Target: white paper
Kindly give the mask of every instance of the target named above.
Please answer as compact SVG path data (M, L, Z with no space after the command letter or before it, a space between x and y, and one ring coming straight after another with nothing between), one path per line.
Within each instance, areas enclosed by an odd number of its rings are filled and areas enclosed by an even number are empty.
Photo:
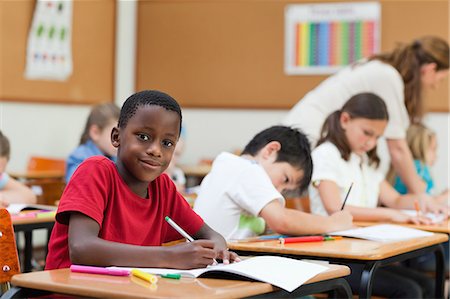
M289 292L291 292L313 277L322 272L328 270L327 266L311 263L289 258L274 256L259 256L246 259L240 262L227 265L221 264L205 268L189 270L182 270L155 268L137 268L140 270L148 273L160 275L169 274L180 274L189 277L198 277L203 274L212 271L220 271L237 274L260 281L272 284ZM112 267L130 270L134 268Z
M376 225L366 227L334 232L329 235L335 235L358 238L381 242L392 242L405 240L409 239L425 237L433 235L433 233L420 230L397 225L386 224Z
M7 208L8 212L12 215L17 214L24 209L27 205L28 204L9 204Z
M444 214L438 214L430 213L426 213L424 216L431 219L432 223L435 224L443 222L445 219L445 218ZM417 215L417 212L414 210L401 210L401 212L408 215L413 217Z
M50 211L55 210L58 208L55 206L44 205L36 204L30 204L16 203L14 204L9 204L7 208L6 208L11 215L19 214L22 210L26 209L41 210L48 210Z

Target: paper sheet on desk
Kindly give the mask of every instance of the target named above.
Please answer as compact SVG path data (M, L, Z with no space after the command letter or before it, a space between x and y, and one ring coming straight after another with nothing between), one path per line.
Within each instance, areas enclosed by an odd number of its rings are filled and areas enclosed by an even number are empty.
M236 274L274 285L287 291L291 292L313 277L322 272L328 270L327 266L311 263L289 258L274 256L259 256L246 259L240 262L227 265L221 264L206 268L187 270L183 270L156 268L137 268L142 271L153 274L161 275L168 274L181 274L182 276L193 277L206 276L206 273L214 272L215 274L220 272ZM120 267L122 269L133 269Z
M347 230L330 233L330 235L337 235L341 236L358 238L381 242L392 242L406 240L408 239L425 237L433 235L433 233L420 230L397 225L385 224L375 225L366 227Z
M442 222L445 220L445 216L446 215L442 214L426 213L424 216L431 219L431 220L433 224L437 224ZM401 212L410 216L416 216L417 214L418 213L414 210L401 210Z

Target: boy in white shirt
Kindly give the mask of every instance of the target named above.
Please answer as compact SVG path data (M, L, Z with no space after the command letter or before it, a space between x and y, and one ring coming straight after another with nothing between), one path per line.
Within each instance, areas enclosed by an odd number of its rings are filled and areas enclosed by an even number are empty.
M304 134L292 128L283 126L273 126L257 134L247 145L240 156L227 153L222 153L215 159L210 172L201 183L200 190L193 209L215 230L221 234L227 239L240 239L263 233L267 226L276 233L293 235L308 234L319 234L349 228L352 224L352 218L348 212L337 212L330 216L320 216L285 208L285 202L282 192L306 189L310 181L312 172L312 162L309 142Z

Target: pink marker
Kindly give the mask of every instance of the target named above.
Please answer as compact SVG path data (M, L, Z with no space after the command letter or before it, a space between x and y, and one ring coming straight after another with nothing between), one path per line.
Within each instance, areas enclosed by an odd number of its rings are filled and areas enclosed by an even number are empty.
M73 272L85 273L96 274L100 274L118 276L127 276L131 275L129 270L119 269L113 269L102 267L89 266L79 265L71 265L69 269Z

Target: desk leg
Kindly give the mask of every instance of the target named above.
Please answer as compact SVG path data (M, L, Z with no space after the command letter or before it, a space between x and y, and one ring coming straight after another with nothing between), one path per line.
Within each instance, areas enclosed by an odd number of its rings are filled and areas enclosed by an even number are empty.
M435 256L436 267L435 288L435 297L438 298L444 298L445 278L445 263L444 258L443 245L439 244L434 252Z
M372 289L373 285L373 278L376 270L378 266L378 262L374 261L376 262L372 262L366 263L366 264L362 273L359 291L359 298L371 298Z
M333 288L333 292L332 290L330 298L352 298L352 291L347 281L343 278L338 278L340 279L336 279Z
M32 258L32 231L24 231L25 242L24 251L24 268L23 272L31 272L32 268L31 262Z

